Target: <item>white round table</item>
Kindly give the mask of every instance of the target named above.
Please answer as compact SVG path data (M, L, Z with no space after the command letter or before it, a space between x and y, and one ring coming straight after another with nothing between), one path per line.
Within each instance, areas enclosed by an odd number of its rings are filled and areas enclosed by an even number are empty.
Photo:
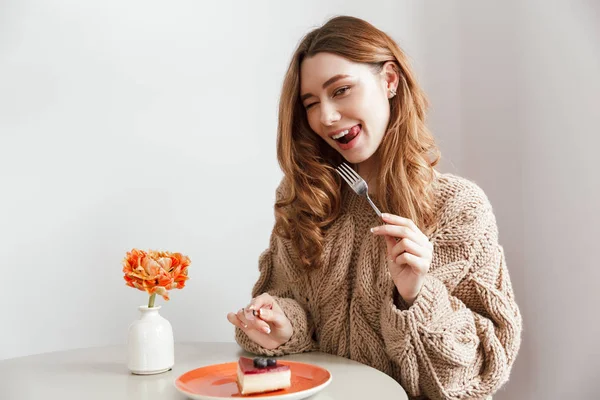
M174 399L183 400L187 398L178 392L174 386L174 380L187 371L211 364L235 361L242 355L251 356L243 351L236 343L177 343L175 347L175 364L173 370L158 375L142 376L130 374L126 367L126 346L97 347L48 353L16 358L0 361L0 399L9 400L52 399L60 400L81 399L92 400L96 399L109 400L167 400ZM333 378L331 384L310 400L404 400L408 398L404 390L394 379L375 369L347 359L323 353L305 353L282 357L286 359L316 364L326 368L331 372Z

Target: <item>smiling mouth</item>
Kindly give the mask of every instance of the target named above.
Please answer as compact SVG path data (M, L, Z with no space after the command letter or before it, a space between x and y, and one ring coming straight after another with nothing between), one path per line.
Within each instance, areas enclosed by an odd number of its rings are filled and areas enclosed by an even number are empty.
M359 124L341 133L341 136L337 137L337 139L334 135L333 139L338 142L343 144L347 144L351 141L360 133L361 129L361 125Z

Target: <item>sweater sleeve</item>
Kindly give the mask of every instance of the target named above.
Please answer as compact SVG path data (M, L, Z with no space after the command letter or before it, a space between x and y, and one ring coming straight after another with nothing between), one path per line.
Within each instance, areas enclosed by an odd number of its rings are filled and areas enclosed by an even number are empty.
M291 246L288 240L281 238L272 231L269 248L263 252L259 258L259 278L252 290L252 298L264 293L268 293L274 298L292 324L293 334L289 340L277 348L272 350L266 349L249 339L247 335L239 328L235 328L235 339L242 348L250 353L268 356L279 356L316 350L317 346L313 338L314 327L312 319L307 311L294 297L293 285L297 275L298 267L296 263L296 258L292 256ZM277 195L281 195L281 186L277 190Z
M393 284L382 307L381 319L382 331L387 351L401 378L401 384L412 397L425 396L434 399L458 399L485 398L490 396L506 382L519 348L522 322L521 315L514 298L502 248L498 243L497 225L490 204L481 189L469 190L457 198L460 210L441 227L440 244L448 247L455 256L429 273L419 295L411 307L406 307L399 297Z

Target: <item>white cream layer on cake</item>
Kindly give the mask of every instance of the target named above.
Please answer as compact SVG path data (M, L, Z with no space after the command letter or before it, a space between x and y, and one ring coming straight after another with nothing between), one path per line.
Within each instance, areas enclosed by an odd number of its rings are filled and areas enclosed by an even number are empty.
M291 386L291 371L289 366L271 362L271 365L266 365L266 361L262 361L255 362L252 358L242 357L238 361L237 376L237 381L241 394L245 395L255 393L267 392L287 388Z

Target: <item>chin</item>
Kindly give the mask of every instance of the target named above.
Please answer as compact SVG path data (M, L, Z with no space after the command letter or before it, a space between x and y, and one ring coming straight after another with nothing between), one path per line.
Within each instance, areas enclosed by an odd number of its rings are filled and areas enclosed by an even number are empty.
M367 158L364 157L359 155L354 155L342 154L343 157L348 163L353 164L360 164L360 163L365 161Z
M345 152L340 152L340 153L346 161L352 164L359 164L371 158L374 153L374 150L373 152L369 151L347 151Z

